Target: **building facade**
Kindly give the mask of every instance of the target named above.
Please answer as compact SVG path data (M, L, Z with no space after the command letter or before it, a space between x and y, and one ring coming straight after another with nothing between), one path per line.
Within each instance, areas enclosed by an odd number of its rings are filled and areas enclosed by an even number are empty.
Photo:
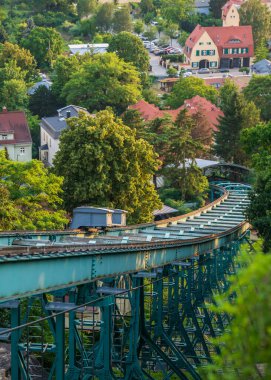
M57 110L58 116L46 117L42 118L40 126L40 139L41 143L40 150L40 159L48 166L52 166L55 155L59 149L59 139L62 132L64 130L67 128L67 119L71 117L78 117L80 112L87 113L88 115L88 111L84 108L72 105Z
M23 162L27 162L32 160L32 140L28 124L26 118L24 111L9 111L4 107L0 113L0 148L1 150L5 149L7 153L10 160L18 161Z
M240 19L239 12L238 10L241 4L240 3L239 5L237 0L229 0L222 8L222 17L223 27L232 26L239 26L240 24Z
M239 26L217 27L204 27L197 25L186 41L184 51L186 63L195 69L206 68L214 69L219 68L232 68L249 67L254 54L254 46L251 26Z

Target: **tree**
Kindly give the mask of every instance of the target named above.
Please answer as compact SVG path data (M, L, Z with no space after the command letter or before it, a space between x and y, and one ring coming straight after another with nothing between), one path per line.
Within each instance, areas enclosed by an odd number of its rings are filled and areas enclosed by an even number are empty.
M252 27L254 43L256 47L263 41L267 41L270 35L271 29L271 14L269 10L266 5L262 4L261 0L248 0L242 4L239 11L240 15L240 25L251 25Z
M221 8L226 4L227 0L210 0L209 6L211 11L212 11L214 17L218 19L220 19L221 18L222 12Z
M68 120L69 128L62 133L60 140L60 149L57 153L54 162L54 172L64 174L64 182L63 186L65 203L68 209L85 204L125 209L129 212L129 221L135 223L149 222L153 220L152 211L162 206L151 182L152 177L158 166L156 156L151 147L144 139L135 139L135 133L114 116L113 111L106 110L98 113L93 117L81 114L79 118L72 118Z
M10 110L15 110L22 109L26 108L26 107L28 103L27 88L25 82L21 80L15 79L10 79L12 80L4 81L3 83L2 92L1 90L0 99L0 103L2 107L5 106Z
M72 75L78 70L82 63L89 59L89 56L86 54L81 56L77 55L73 55L68 57L66 56L59 56L56 61L54 65L54 70L52 75L52 79L53 83L52 86L52 91L54 95L58 98L60 102L65 102L65 99L62 98L61 95L63 88L67 82L71 79Z
M226 313L231 321L230 328L230 332L226 332L215 340L221 350L221 354L214 357L214 365L210 366L206 377L210 380L215 380L219 378L223 380L269 379L271 376L271 344L270 335L271 315L265 311L271 308L270 292L271 288L270 278L271 274L271 255L264 255L258 243L254 244L253 256L247 246L242 250L244 251L239 261L239 266L242 266L237 275L231 277L231 286L224 296L217 299L218 306L215 311L217 313ZM233 299L233 294L238 296Z
M213 127L210 123L205 111L201 106L198 111L194 114L192 116L194 122L194 126L191 131L191 134L192 138L200 142L205 149L205 151L202 150L198 152L198 158L201 157L205 156L209 154L210 148L213 142Z
M94 11L95 11L97 4L96 0L78 0L77 7L77 11L80 18L87 16Z
M171 45L172 47L172 40L174 37L175 39L178 32L179 28L178 24L170 23L166 26L164 33L165 31L165 33L170 39Z
M118 33L124 31L130 32L133 29L129 6L122 6L121 8L116 10L114 14L113 21L113 28L114 32Z
M170 131L170 135L168 151L165 155L163 173L168 181L171 183L171 187L178 188L181 192L181 200L185 201L193 199L197 199L201 201L206 197L208 187L208 180L202 173L200 169L196 166L195 159L199 150L204 149L198 140L193 139L191 134L194 126L194 122L192 118L188 113L187 110L182 110L177 118L174 129Z
M148 26L148 27L144 33L144 36L150 41L154 40L157 34L157 28L154 26Z
M260 109L261 113L261 117L265 120L271 120L271 75L253 75L247 87L243 91L246 100L254 102L256 106Z
M0 68L4 68L7 63L15 62L17 67L18 67L27 74L25 76L26 81L31 81L37 77L38 71L37 73L36 63L35 59L29 50L20 47L19 45L10 43L11 42L6 42L0 45Z
M189 99L197 95L201 96L209 100L214 104L217 102L218 94L217 90L213 87L205 84L203 79L192 76L186 78L180 77L179 81L175 84L172 91L169 96L167 100L167 104L173 108L177 108L183 104L186 99Z
M155 6L153 0L142 0L140 3L140 8L143 15L145 15L152 12L155 12Z
M245 163L246 157L241 145L240 136L242 129L252 127L260 122L259 112L254 104L246 102L242 94L240 94L237 87L233 81L227 80L222 88L220 93L221 103L221 108L224 114L223 116L219 117L218 131L215 134L215 139L216 143L214 148L217 155L222 158L227 162L232 162L238 164Z
M84 107L91 111L104 109L107 106L111 106L119 112L123 112L129 104L135 103L140 97L141 91L139 75L133 66L125 62L114 53L107 53L94 55L88 63L82 65L79 71L74 73L66 84L63 89L62 94L66 99L67 103L75 103Z
M40 143L40 120L38 116L37 115L33 115L28 111L26 111L27 121L30 130L32 141L32 155L33 159L38 159L39 157L39 148L41 144Z
M149 68L149 55L142 42L139 38L131 33L127 32L122 32L113 36L109 44L108 52L116 52L119 58L122 58L125 62L129 62L135 66L140 72L147 72Z
M30 111L31 111L33 115L37 115L41 118L47 116L51 116L55 114L58 106L58 102L57 99L52 92L52 90L47 88L47 87L43 85L38 87L32 95L30 95L29 100L29 105L28 107Z
M264 59L268 59L269 55L269 50L268 50L266 42L263 40L261 41L260 41L256 49L255 50L255 62L258 62Z
M173 23L178 24L183 20L187 19L193 9L193 4L194 3L189 0L161 0L161 14L166 21L170 23Z
M4 151L0 151L0 196L1 200L0 213L0 229L10 229L14 230L37 229L41 230L48 229L62 229L67 222L65 211L61 210L62 199L60 197L62 193L61 187L62 183L62 179L53 174L48 172L40 161L34 160L26 163L11 161L6 158Z
M134 32L139 35L140 34L144 31L144 24L142 20L136 20L134 23Z
M100 31L105 32L109 31L111 29L113 20L114 4L112 3L103 3L98 9L95 18L97 27Z
M51 67L52 63L63 50L63 40L59 32L52 28L41 27L37 27L32 29L28 36L22 40L23 46L29 50L35 58L40 68L47 66Z
M271 199L270 197L271 185L271 123L270 122L266 124L259 124L252 128L248 129L244 129L241 135L241 139L243 147L250 159L250 164L253 167L256 174L256 180L253 187L253 190L250 195L250 203L247 209L246 214L249 221L258 232L263 239L263 250L266 252L271 249Z

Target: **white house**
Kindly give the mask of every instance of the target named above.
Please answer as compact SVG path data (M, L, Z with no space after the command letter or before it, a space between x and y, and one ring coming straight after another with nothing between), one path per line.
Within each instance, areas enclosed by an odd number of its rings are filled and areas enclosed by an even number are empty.
M59 150L59 141L60 135L63 130L67 128L66 120L71 117L79 117L79 112L83 112L89 114L86 109L78 106L70 105L57 110L58 114L57 116L47 117L42 118L40 126L40 138L41 142L40 151L40 158L46 165L51 166L53 165L53 160L57 151Z

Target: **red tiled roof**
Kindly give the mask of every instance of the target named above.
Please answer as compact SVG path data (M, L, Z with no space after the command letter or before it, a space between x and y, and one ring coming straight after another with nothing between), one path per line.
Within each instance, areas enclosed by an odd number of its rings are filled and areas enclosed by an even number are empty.
M146 121L150 121L155 119L160 118L168 114L171 116L174 122L181 110L186 109L190 115L192 115L200 111L200 112L204 113L210 124L210 128L213 130L217 130L216 126L217 124L218 117L224 113L221 110L205 98L204 98L197 95L190 99L185 100L185 104L174 110L161 110L157 107L143 100L129 107L129 109L134 109L140 112L142 118Z
M212 130L215 131L217 130L218 118L219 116L223 116L223 112L216 106L212 103L206 99L197 95L193 97L193 98L185 100L184 105L180 107L179 111L180 113L180 109L187 109L189 114L192 115L198 112L200 112L204 114L208 121Z
M14 140L1 140L1 145L9 144L32 143L32 139L24 111L11 111L3 110L0 114L0 134L6 134L10 132L14 133Z
M198 24L186 41L186 46L192 49L205 30L218 48L219 57L223 56L223 48L249 48L248 53L241 53L242 57L250 57L254 55L254 51L252 29L251 25L243 26L214 27L203 27ZM240 54L228 54L224 56L228 58L234 57L238 57ZM241 41L238 43L230 41L237 39ZM189 57L190 53L186 52Z

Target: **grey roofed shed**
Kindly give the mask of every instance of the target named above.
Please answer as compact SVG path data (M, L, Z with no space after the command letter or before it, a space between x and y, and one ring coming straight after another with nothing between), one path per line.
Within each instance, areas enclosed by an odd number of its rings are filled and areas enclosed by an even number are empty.
M88 206L82 206L74 209L73 212L73 216L72 221L70 226L72 229L82 227L102 227L121 226L126 226L126 215L127 211L118 209L101 208Z

